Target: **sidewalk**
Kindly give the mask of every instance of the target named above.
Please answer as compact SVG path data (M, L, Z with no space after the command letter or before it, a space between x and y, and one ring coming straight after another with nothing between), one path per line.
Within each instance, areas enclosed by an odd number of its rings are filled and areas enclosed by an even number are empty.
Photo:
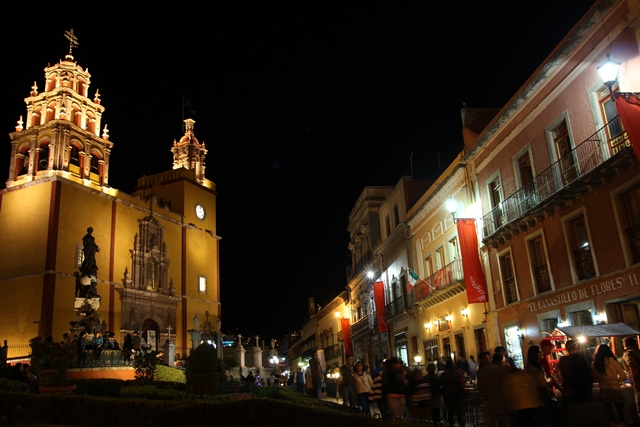
M321 399L322 401L334 403L339 405L343 405L344 402L342 398L338 397L338 398L330 396L326 396ZM373 404L370 406L371 415L375 417L376 415L381 418L381 415L377 405Z

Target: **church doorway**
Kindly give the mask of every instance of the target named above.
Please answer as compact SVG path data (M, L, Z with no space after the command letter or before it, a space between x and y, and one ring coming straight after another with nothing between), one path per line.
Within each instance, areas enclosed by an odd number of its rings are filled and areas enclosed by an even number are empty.
M158 325L153 319L147 318L142 325L141 331L141 335L151 350L156 351L158 348Z

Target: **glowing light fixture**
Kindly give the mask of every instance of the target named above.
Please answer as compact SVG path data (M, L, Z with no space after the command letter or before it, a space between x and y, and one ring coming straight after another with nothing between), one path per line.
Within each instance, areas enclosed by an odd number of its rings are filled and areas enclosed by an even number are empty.
M457 210L457 202L453 199L451 198L447 201L446 206L447 209L452 216L455 223L455 219Z
M373 279L374 275L375 274L371 271L369 271L367 272L367 276L369 279Z
M467 317L468 318L470 314L470 312L469 308L463 308L461 311L461 313L463 317Z
M415 355L417 356L414 356L414 361L416 365L419 365L421 363L422 359L423 358L419 355Z
M597 67L597 70L604 83L608 86L610 91L613 84L616 80L621 63L610 59L610 54L607 53L606 57L608 57L604 63Z
M445 319L448 322L452 322L453 317L451 316L453 315L447 315L446 314Z

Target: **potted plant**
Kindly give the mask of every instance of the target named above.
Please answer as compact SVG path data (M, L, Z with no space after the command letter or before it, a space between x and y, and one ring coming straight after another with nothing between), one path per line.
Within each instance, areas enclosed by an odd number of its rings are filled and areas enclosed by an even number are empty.
M62 344L51 341L45 341L40 337L36 337L30 340L30 345L32 349L32 368L37 374L40 379L40 385L39 389L41 393L67 393L75 390L76 385L70 382L67 376L68 369L73 360L76 355L76 347L73 342Z

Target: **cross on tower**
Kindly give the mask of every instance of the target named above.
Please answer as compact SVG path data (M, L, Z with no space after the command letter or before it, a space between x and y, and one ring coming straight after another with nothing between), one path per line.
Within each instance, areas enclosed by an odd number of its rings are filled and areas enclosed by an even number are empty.
M73 28L72 27L69 31L65 31L65 35L64 35L67 40L69 40L70 46L69 53L68 55L72 57L72 49L76 47L79 45L77 37L75 36Z
M255 338L256 340L256 347L260 346L259 345L259 337L257 334Z
M238 335L239 345L242 346L242 343L241 338L242 340L242 335L239 333Z
M168 340L171 341L171 333L172 327L170 326L167 327L168 333Z

